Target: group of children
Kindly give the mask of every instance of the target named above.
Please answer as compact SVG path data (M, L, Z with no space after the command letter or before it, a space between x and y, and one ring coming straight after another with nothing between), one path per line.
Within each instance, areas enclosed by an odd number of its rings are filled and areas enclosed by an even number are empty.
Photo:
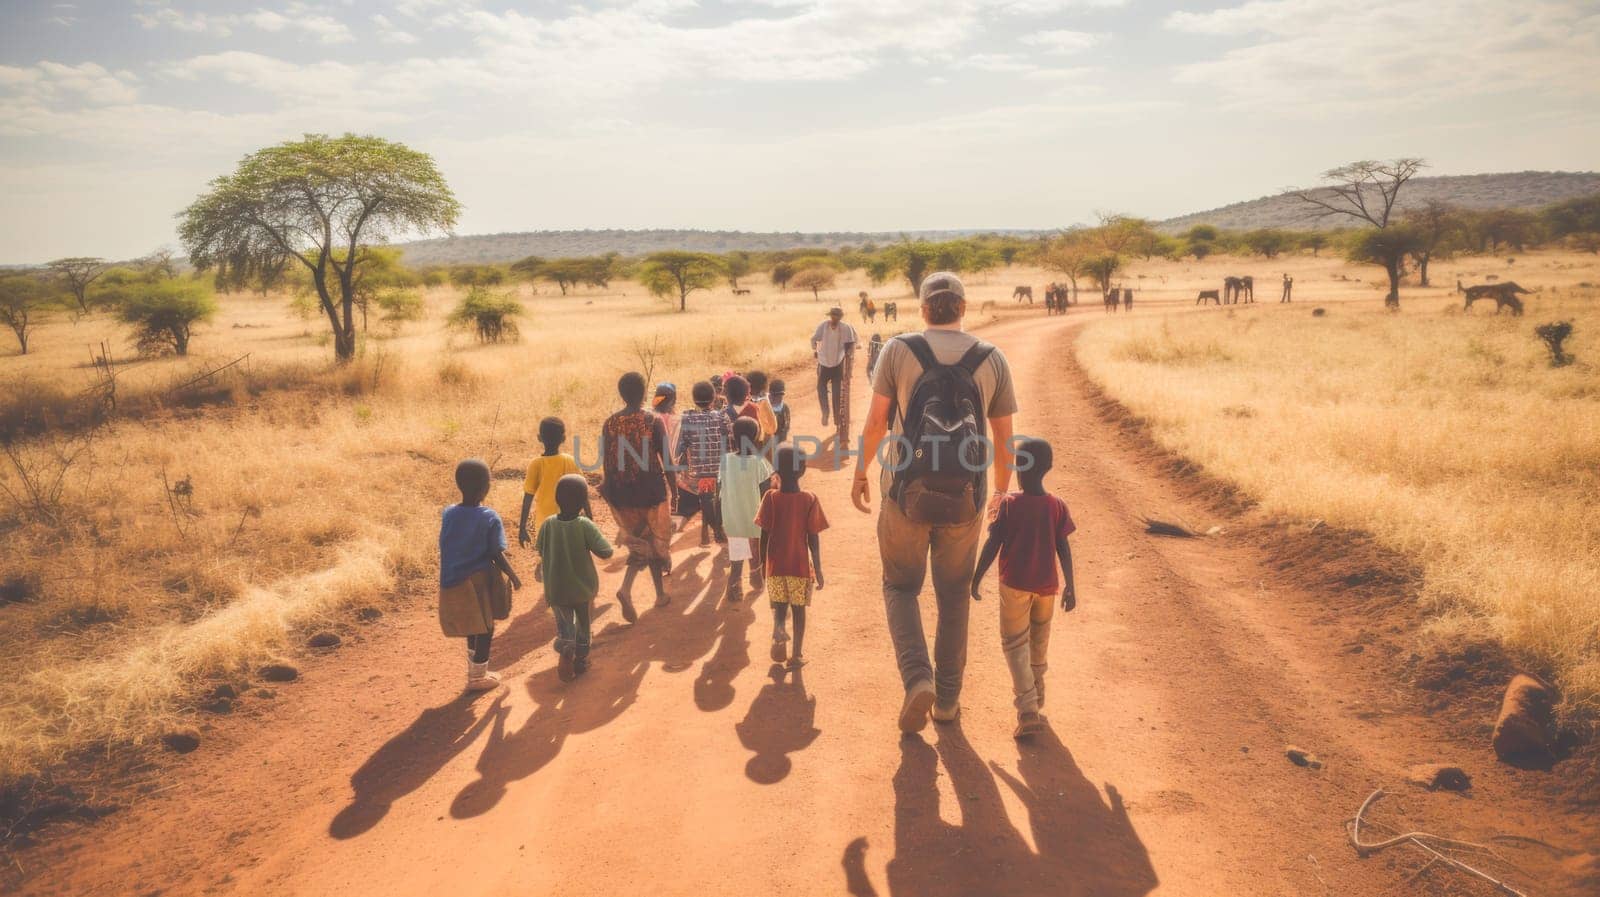
M643 470L663 470L668 479L673 532L682 532L699 515L701 547L725 543L730 565L724 599L742 601L746 564L751 590L766 589L774 614L772 660L802 665L805 615L813 590L822 588L819 533L829 525L818 498L798 487L806 468L806 456L787 442L791 420L783 380L770 381L762 371L717 374L692 386L693 410L678 415L676 386L661 382L651 400L649 438L665 440L664 451L638 445L601 445L608 473L622 466L625 475L636 478ZM568 682L589 670L591 611L599 587L594 558L610 559L617 551L593 521L587 481L572 454L565 452L566 428L559 418L543 419L537 433L544 452L527 467L518 542L536 551L535 579L543 583L547 602L556 619L559 678ZM522 586L506 557L508 546L500 516L482 504L490 487L489 469L482 461L471 459L459 463L455 477L462 501L444 510L440 535L441 581L439 611L443 633L468 641L468 691L492 690L500 679L486 668L495 622L510 616L510 593ZM669 602L662 579L670 569L670 556L654 550L648 565L655 581L658 606ZM631 410L642 405L641 376L632 372L619 381L619 393ZM628 622L638 619L627 596L637 551L624 531L620 540L630 551L629 578L618 595ZM648 467L645 457L670 459L670 465ZM792 651L787 628L793 616Z
M752 590L766 589L773 614L772 660L796 668L804 663L803 644L811 593L824 587L819 534L829 525L818 496L799 488L808 459L787 440L789 419L783 384L753 370L744 376L730 373L696 383L692 389L693 410L677 414L675 385L659 383L652 403L672 461L674 531L681 532L699 515L701 545L726 544L730 564L724 599L741 601L746 563ZM1068 537L1075 528L1064 502L1044 489L1043 478L1053 465L1052 449L1043 439L1025 439L1016 446L1020 491L999 498L971 582L972 598L981 599L980 585L992 563L999 560L1001 644L1012 676L1018 720L1015 737L1027 738L1041 729L1050 624L1056 603L1069 612L1077 604ZM599 587L594 558L610 559L616 551L591 518L588 483L572 455L562 451L567 436L561 419L545 418L537 431L544 453L528 465L519 529L519 544L534 545L538 559L535 571L557 623L558 675L569 682L589 669L591 611ZM441 582L439 613L445 635L466 638L469 691L493 689L500 681L487 667L494 623L509 616L511 592L522 584L504 555L508 547L500 517L483 503L491 485L489 467L476 459L460 462L455 474L462 501L444 510L440 530ZM640 376L630 373L618 386L631 408L638 402ZM792 647L787 625L793 617Z

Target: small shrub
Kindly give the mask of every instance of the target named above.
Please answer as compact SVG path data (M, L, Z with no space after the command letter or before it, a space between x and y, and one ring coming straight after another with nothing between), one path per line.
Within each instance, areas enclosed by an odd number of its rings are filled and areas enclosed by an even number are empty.
M1573 324L1569 321L1560 321L1538 325L1535 329L1535 335L1544 342L1550 354L1552 367L1561 367L1571 364L1574 358L1565 352L1563 343L1573 333Z
M417 290L403 287L396 287L383 290L377 294L376 302L382 313L381 320L397 329L402 323L420 321L424 316L424 305L421 294Z
M524 314L524 308L514 295L504 292L495 292L475 285L463 298L447 319L450 326L473 329L478 340L483 343L498 343L508 339L516 339L518 330L514 319Z
M139 353L149 355L171 352L180 356L187 355L193 327L214 317L218 309L211 287L201 280L166 279L138 285L129 289L118 310L120 320L134 326L134 341Z

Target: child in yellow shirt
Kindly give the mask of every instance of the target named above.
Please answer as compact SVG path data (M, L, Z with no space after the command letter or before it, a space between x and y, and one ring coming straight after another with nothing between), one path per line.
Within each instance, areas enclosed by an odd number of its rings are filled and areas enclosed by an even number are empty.
M546 417L539 424L538 438L544 448L544 454L530 462L525 480L523 500L519 525L519 545L527 548L537 535L537 528L544 521L559 512L555 489L562 476L581 473L572 455L560 451L566 437L564 421L555 417ZM593 517L586 496L580 513L587 517ZM530 511L534 513L534 532L530 534L528 527Z

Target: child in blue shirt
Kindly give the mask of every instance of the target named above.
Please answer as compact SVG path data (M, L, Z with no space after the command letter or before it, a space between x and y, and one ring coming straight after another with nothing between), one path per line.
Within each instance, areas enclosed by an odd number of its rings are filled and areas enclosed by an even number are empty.
M468 459L456 466L455 477L462 501L443 510L439 538L440 560L440 586L439 613L442 632L448 637L465 637L468 651L467 691L486 691L499 685L499 676L487 670L494 620L509 617L510 603L506 580L512 590L521 589L521 582L505 557L507 542L503 525L498 513L482 504L490 489L490 470L482 460Z

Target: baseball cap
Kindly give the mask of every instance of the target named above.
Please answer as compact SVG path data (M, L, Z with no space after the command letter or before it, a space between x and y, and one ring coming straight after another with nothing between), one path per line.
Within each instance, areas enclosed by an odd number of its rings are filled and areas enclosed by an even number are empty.
M924 304L937 301L965 300L964 286L956 274L949 272L937 272L924 279L919 290L920 301Z

